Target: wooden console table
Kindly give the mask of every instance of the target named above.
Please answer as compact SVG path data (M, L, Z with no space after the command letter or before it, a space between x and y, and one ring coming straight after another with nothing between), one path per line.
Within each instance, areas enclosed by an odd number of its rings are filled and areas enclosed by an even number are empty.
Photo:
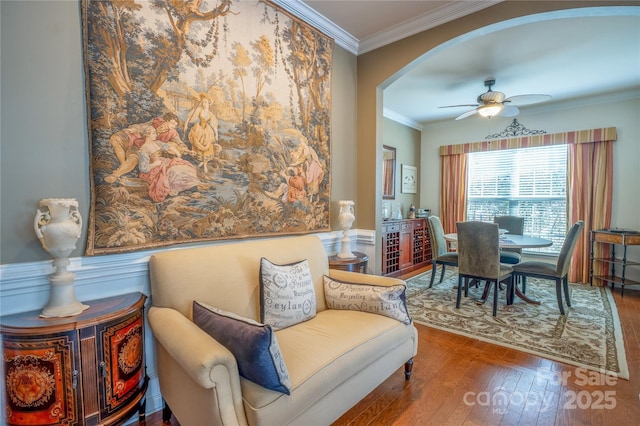
M8 425L110 425L123 423L138 410L140 423L144 424L145 414L144 397L148 383L144 353L144 304L146 296L139 292L85 302L91 307L79 315L61 318L39 318L40 310L0 317L4 371L3 379L6 402L3 414Z
M624 295L625 286L634 285L640 285L640 281L633 280L626 277L627 267L640 266L640 262L627 260L627 247L631 245L640 245L640 232L628 230L592 230L590 233L590 256L591 260L590 269L590 284L593 285L593 279L602 280L605 286L609 282L612 288L618 283L621 287L621 295ZM611 248L610 257L595 257L594 250L594 245L598 243L610 244ZM608 273L601 275L594 275L594 263L601 262L608 265ZM623 255L621 259L615 257L616 245L622 246L623 250ZM616 267L620 267L620 273L617 273Z
M369 257L365 253L357 252L352 253L357 257L348 259L344 258L341 258L336 255L329 257L329 269L342 270L354 272L366 273L367 264Z

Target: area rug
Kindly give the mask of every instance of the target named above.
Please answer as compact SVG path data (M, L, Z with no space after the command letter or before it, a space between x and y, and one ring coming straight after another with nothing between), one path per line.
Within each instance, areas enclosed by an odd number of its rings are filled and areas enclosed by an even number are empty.
M460 308L455 308L457 292L457 268L447 269L444 281L438 285L440 268L432 289L428 288L431 271L422 274L407 280L407 301L409 312L416 323L511 348L545 358L627 379L629 375L620 323L614 300L608 288L586 285L570 284L572 307L566 309L566 315L559 315L554 281L527 278L527 296L542 303L530 305L517 297L513 305L505 305L505 290L500 292L497 317L492 316L493 292L489 294L488 300L483 304L478 301L484 286L471 287L467 298L463 296Z

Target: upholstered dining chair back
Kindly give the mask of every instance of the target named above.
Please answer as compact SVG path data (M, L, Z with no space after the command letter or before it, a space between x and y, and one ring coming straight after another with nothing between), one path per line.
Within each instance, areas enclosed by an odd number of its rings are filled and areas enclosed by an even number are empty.
M563 292L567 306L572 307L568 282L568 273L573 253L584 224L584 221L577 221L570 229L566 236L561 248L558 258L555 264L547 262L535 261L525 261L513 266L513 274L522 284L522 291L525 292L527 283L526 280L528 276L538 278L555 281L556 287L557 302L561 314L565 315L563 296Z
M431 241L432 255L435 257L439 257L447 253L447 246L446 241L444 237L444 232L442 223L438 216L428 216L428 224Z
M557 276L562 277L567 275L569 270L574 250L584 225L584 221L577 221L570 229L566 236L560 251L556 267Z
M455 252L448 252L446 241L444 237L444 232L442 224L438 216L429 216L427 221L428 225L429 234L431 238L432 256L432 268L429 289L433 286L438 264L442 266L439 283L442 282L445 274L446 266L457 266L458 260L458 254Z
M509 234L520 235L524 235L524 218L516 216L504 215L506 216L498 216L494 217L494 223L498 224L499 228L507 230ZM522 249L512 248L502 249L506 251L511 251L519 253L522 253Z
M498 279L500 276L499 225L484 222L472 221L457 223L458 266L460 275L465 275L481 277L489 279Z
M464 282L464 295L468 295L470 280L486 281L487 290L493 287L494 294L493 299L493 316L497 315L498 297L501 282L507 282L507 305L513 300L512 267L500 263L499 234L499 229L497 224L473 221L457 223L458 263L459 270L456 308L460 308L463 284Z

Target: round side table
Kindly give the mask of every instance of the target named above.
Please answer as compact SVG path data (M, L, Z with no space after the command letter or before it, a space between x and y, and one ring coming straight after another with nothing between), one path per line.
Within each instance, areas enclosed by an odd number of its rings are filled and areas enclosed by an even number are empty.
M351 272L355 272L366 273L366 269L369 256L363 253L359 252L352 252L357 257L353 258L341 258L336 255L331 256L328 258L329 262L329 269L350 271Z

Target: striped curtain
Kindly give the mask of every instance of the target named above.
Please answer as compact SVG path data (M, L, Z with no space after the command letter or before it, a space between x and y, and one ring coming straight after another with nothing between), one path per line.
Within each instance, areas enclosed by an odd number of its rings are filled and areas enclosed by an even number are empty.
M465 154L441 156L440 207L439 205L440 217L443 227L445 233L452 233L456 232L456 224L457 222L466 220L466 198L467 158Z
M549 134L527 136L443 146L440 147L441 165L440 205L441 219L446 232L455 232L455 223L466 219L466 154L472 152L491 151L563 144L569 144L568 197L569 209L567 222L569 226L579 220L584 220L583 237L578 240L574 254L569 276L571 282L589 283L590 249L589 230L610 227L613 185L613 142L617 140L617 132L615 127L610 127ZM596 255L607 249L606 245L598 244Z
M568 186L569 190L569 223L573 224L579 220L584 220L583 237L577 242L569 274L569 282L589 283L590 255L590 245L589 230L610 228L611 222L611 214L613 183L613 140L600 142L575 144L569 146ZM596 244L594 248L596 257L606 257L610 247L605 244ZM607 275L604 269L608 266L601 262L596 262L594 269L594 275Z

